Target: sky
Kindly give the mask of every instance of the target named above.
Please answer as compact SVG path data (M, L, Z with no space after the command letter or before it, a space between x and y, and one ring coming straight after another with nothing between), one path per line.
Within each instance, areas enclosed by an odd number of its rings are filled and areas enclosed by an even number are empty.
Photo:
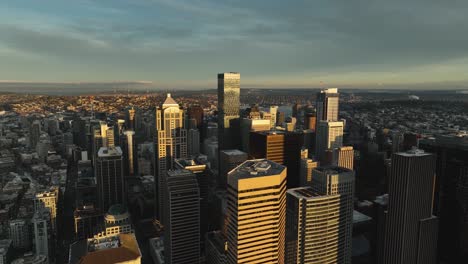
M152 87L164 89L186 89L215 88L217 72L236 71L241 72L241 86L246 88L309 87L331 86L357 88L436 88L443 89L468 87L468 1L462 0L267 0L77 0L70 1L56 0L0 0L0 84L11 82L44 83L134 83L138 85L150 83Z

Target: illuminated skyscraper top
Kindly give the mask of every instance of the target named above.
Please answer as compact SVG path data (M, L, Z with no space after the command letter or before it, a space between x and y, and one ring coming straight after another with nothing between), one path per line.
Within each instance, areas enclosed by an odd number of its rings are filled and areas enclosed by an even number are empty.
M239 118L240 106L240 73L234 72L230 72L226 73L222 73L218 74L218 127L219 135L220 149L225 149L227 141L223 139L228 138L227 132L230 126L230 121L233 119Z
M339 94L337 88L330 88L321 91L317 95L316 103L317 115L317 122L321 120L330 121L338 121L339 99Z

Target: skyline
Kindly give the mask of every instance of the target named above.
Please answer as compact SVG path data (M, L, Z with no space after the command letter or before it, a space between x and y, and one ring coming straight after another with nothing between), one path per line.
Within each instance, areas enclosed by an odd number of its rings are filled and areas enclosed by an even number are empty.
M98 1L86 0L69 3L53 0L37 2L25 0L0 4L0 54L2 61L0 65L0 80L14 80L31 83L108 83L123 82L140 84L140 79L152 83L151 87L158 89L199 89L216 87L215 73L226 71L240 71L243 75L242 87L257 88L303 88L328 86L333 87L363 88L462 89L468 87L468 78L464 77L468 67L467 35L468 19L465 15L468 5L466 1L453 0L451 7L433 0L408 3L399 0L390 2L362 0L350 2L340 0L326 1L298 1L294 4L278 1L264 1L246 2L201 0L197 1L177 0ZM6 84L0 81L0 88Z

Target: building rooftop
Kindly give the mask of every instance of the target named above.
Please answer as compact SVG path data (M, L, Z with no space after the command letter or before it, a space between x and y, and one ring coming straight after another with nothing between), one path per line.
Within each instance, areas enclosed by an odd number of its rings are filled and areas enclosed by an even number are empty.
M123 152L122 151L120 147L116 146L117 147L101 147L98 152L98 157L110 157L121 156Z
M224 150L220 151L228 155L244 155L248 154L240 150L236 149L230 149L228 150Z
M179 107L179 104L172 98L170 93L168 93L166 99L163 104L164 107L174 106Z
M359 224L367 222L372 220L372 218L364 214L359 212L359 211L354 210L353 213L353 224Z
M318 167L314 169L320 172L328 174L338 174L348 172L354 172L351 170L346 168L335 166L324 166L322 167Z
M127 208L124 206L120 204L114 204L116 205L112 205L108 210L108 214L113 215L119 215L127 213Z
M251 178L260 176L264 176L275 175L279 174L286 169L286 167L275 162L265 159L258 159L254 160L249 160L244 162L232 170L228 173L228 177L235 177L239 179L244 178Z
M96 239L91 239L79 241L71 246L70 263L91 264L99 263L100 264L108 264L130 262L141 258L141 253L135 237L133 234L120 234L115 236Z
M400 152L395 154L407 157L412 157L429 156L433 154L427 153L424 150L416 148L414 148L405 152Z

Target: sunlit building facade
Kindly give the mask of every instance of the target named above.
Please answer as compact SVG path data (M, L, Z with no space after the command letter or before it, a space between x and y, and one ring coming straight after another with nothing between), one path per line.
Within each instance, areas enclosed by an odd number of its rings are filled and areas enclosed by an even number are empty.
M231 144L233 141L229 134L230 129L231 120L239 118L240 106L240 73L236 72L218 73L218 141L220 145L219 149L221 150L236 147Z

